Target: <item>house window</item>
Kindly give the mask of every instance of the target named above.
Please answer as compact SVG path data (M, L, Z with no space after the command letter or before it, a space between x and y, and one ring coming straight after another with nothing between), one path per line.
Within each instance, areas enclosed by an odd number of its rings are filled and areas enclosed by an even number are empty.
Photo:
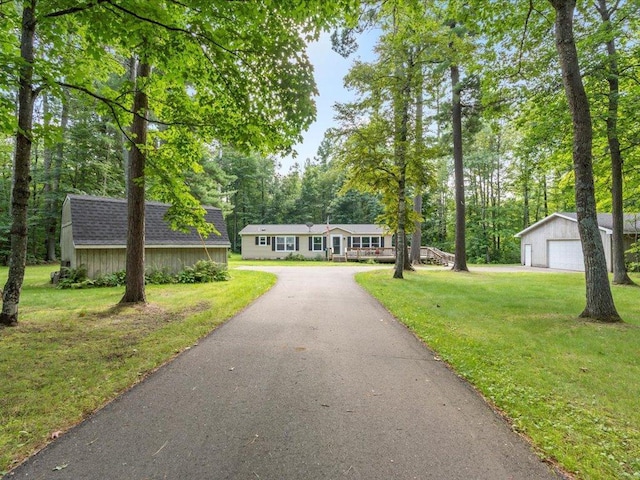
M379 248L381 244L380 236L363 236L361 237L352 237L351 244L353 248Z
M294 236L280 236L275 238L276 243L275 248L276 251L295 251L295 244L296 244Z
M258 245L261 246L265 246L268 244L267 241L267 237L265 236L259 236L258 239Z
M323 237L321 236L314 236L312 240L312 251L323 251Z

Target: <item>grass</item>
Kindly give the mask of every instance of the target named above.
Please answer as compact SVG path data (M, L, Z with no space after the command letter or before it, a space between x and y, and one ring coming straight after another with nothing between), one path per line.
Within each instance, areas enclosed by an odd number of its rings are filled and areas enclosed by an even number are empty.
M566 470L583 479L640 479L640 288L615 286L613 292L618 310L624 320L624 324L604 324L585 321L577 318L584 307L584 282L582 274L517 273L483 273L457 274L449 271L431 270L407 275L404 281L393 280L388 270L360 273L357 280L422 339L459 374L468 380L509 417L515 429L531 439L541 456L557 462ZM640 284L640 277L636 275L633 279Z
M54 432L66 430L143 378L150 372L196 342L275 284L275 276L268 273L232 270L230 281L206 284L158 286L147 285L148 306L144 307L115 307L124 292L123 288L100 288L81 290L59 290L48 284L49 274L56 266L27 267L20 307L20 323L18 327L0 329L0 471L0 475L44 445ZM6 279L7 269L1 268L0 279Z
M359 262L361 263L352 262L346 263L329 261L304 260L267 259L263 260L243 260L240 254L236 253L232 253L229 257L228 262L230 267L245 266L295 266L316 267L321 266L325 267L348 266L356 266L370 265L380 267L381 264L375 263Z

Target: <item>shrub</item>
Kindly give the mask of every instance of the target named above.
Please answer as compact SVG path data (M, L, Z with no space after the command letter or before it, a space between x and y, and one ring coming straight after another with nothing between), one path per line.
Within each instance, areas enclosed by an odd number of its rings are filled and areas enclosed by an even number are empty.
M632 244L630 248L625 252L627 257L627 270L631 272L640 272L640 241L636 241L636 242Z
M289 255L284 258L284 260L293 261L303 261L308 260L302 254L298 254L290 253Z
M145 284L164 284L181 283L185 284L198 283L206 283L214 281L225 281L229 279L229 274L226 265L206 260L200 260L195 265L186 267L177 275L171 274L167 268L157 269L149 269L145 274ZM62 268L61 273L61 279L56 288L65 289L72 288L109 287L117 287L126 285L126 274L124 270L100 276L94 280L87 279L87 268L82 265L76 269Z
M83 288L79 285L87 280L87 273L88 275L87 267L82 264L76 268L62 267L60 271L60 279L56 287L60 289L77 288Z
M226 266L212 261L205 260L201 260L191 267L185 267L177 276L177 282L186 284L191 283L205 283L213 281L224 281L228 280L229 276Z
M155 268L149 269L145 274L145 284L155 284L159 285L166 284L176 283L176 276L170 273L166 267L161 269Z
M94 286L99 287L111 287L122 286L126 284L126 273L123 269L122 271L115 272L111 274L100 276L94 280Z

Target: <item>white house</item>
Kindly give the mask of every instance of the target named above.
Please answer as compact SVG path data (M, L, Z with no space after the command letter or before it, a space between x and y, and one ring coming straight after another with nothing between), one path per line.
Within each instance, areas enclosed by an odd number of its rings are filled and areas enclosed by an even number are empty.
M568 270L585 271L582 248L578 230L577 213L554 213L539 221L518 233L515 236L521 239L521 263L526 266L554 268ZM598 223L608 270L612 272L612 215L607 213L598 214ZM640 214L625 214L624 219L625 250L638 239L640 232Z
M242 229L239 233L241 237L241 250L243 259L271 259L284 258L292 254L298 254L310 259L318 257L327 258L334 256L344 256L351 252L363 252L380 255L392 247L392 235L384 232L381 227L371 224L327 224L313 225L297 224L259 225L251 224Z

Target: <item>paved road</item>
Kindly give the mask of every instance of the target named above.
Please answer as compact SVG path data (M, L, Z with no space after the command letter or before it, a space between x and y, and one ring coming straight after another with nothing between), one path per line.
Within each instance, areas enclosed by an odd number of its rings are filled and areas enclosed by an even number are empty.
M183 355L39 453L6 478L95 480L116 479L447 479L558 479L502 420L496 416L472 390L436 360L432 354L353 281L354 267L273 268L280 278L276 286L254 304Z

